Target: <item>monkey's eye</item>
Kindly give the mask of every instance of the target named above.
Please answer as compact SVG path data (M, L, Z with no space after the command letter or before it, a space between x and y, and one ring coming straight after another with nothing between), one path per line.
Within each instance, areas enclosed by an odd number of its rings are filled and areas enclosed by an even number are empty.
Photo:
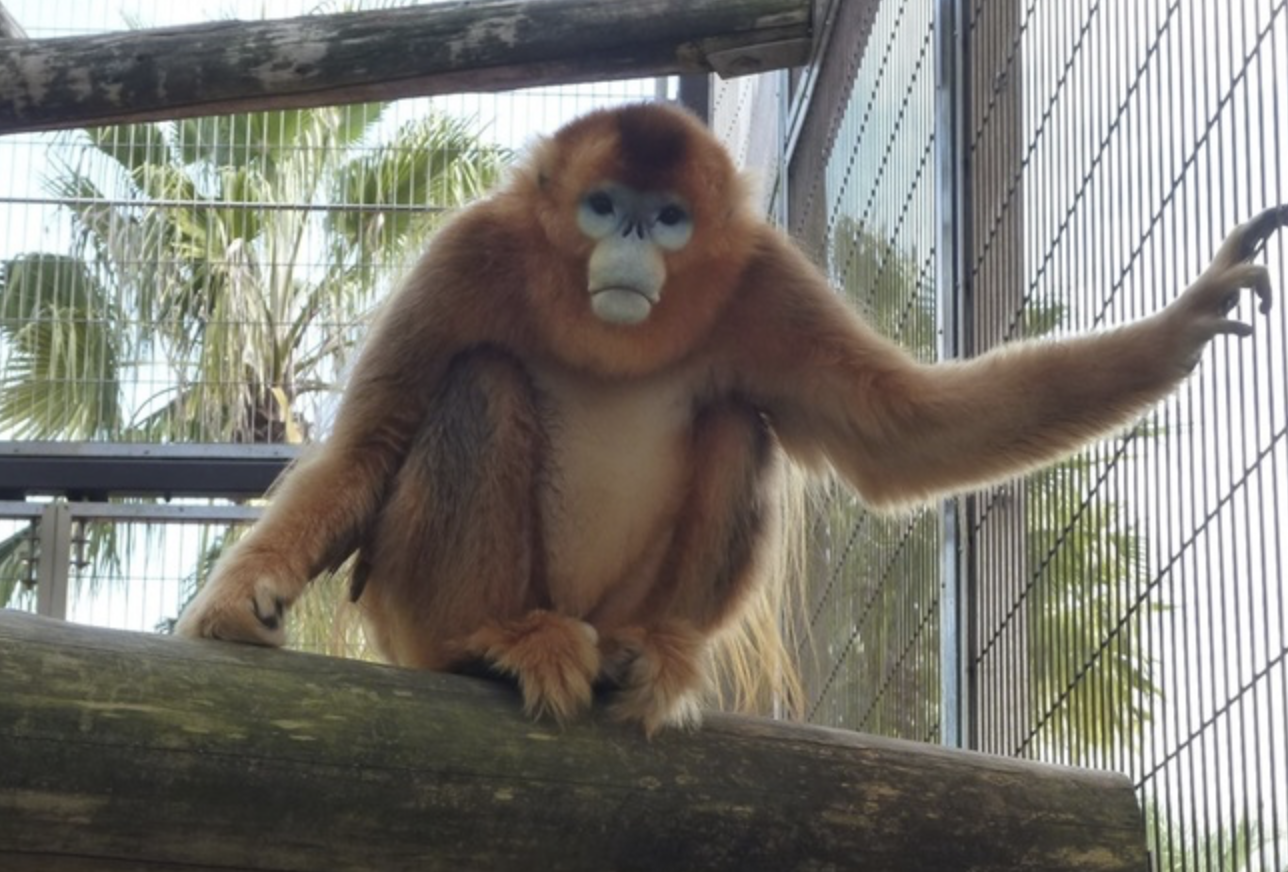
M686 221L688 217L687 213L679 206L672 204L664 207L660 210L657 216L657 222L665 226L672 227L676 226Z
M608 216L613 214L614 210L614 205L612 197L607 193L603 191L596 191L588 195L586 199L586 204L596 215L603 216Z
M585 192L577 207L577 226L590 239L602 239L609 234L619 230L622 219L630 210L629 200L623 192L606 187L602 187Z
M667 251L678 251L688 243L694 230L692 217L685 203L672 194L654 201L651 232L655 242Z

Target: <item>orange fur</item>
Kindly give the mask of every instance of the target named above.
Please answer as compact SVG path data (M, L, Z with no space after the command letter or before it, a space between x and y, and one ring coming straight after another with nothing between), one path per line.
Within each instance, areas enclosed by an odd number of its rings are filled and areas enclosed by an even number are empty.
M666 723L692 723L713 646L745 619L765 627L777 618L765 579L783 562L775 538L784 523L774 487L781 452L808 466L830 465L870 502L885 505L922 500L1043 464L1128 422L1179 383L1211 337L1248 330L1227 318L1231 296L1250 286L1269 304L1266 271L1246 263L1257 241L1288 220L1285 209L1237 229L1208 270L1163 313L1113 332L1063 341L1017 345L968 362L919 364L861 320L785 237L754 214L729 156L694 117L660 104L589 114L544 141L498 193L462 212L443 230L375 325L350 382L332 435L284 477L263 519L230 553L179 623L184 634L280 645L282 613L314 574L359 551L354 587L378 647L395 663L446 670L478 657L519 678L528 710L567 719L588 705L596 680L617 685L616 713L654 731ZM660 256L666 276L642 320L614 320L591 308L592 255L612 245L652 268ZM596 237L584 217L604 185L616 185L612 209L651 216ZM692 236L675 245L666 236L657 202L684 203Z
M517 679L523 694L525 712L535 716L547 714L562 722L572 718L590 705L593 685L600 673L601 663L597 634L589 624L545 610L533 610L515 621L501 622L488 620L459 644L461 656L484 659L501 671Z

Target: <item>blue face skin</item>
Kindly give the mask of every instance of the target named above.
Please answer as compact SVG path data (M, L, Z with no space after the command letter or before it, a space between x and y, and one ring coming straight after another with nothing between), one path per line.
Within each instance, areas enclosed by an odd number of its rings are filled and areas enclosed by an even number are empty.
M678 195L662 192L640 192L619 183L606 183L593 189L583 197L578 207L577 222L582 232L596 243L588 264L589 286L592 310L602 320L611 324L627 326L644 322L659 299L665 280L664 252L680 251L689 241L693 231L693 222L687 203Z

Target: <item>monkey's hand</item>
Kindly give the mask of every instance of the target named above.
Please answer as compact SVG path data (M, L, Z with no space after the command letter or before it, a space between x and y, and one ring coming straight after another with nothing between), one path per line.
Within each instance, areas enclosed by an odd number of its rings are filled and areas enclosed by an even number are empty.
M1183 373L1193 369L1207 343L1217 335L1249 336L1253 331L1252 325L1230 318L1245 289L1252 289L1259 299L1261 313L1269 313L1273 301L1268 268L1251 261L1260 251L1269 236L1288 223L1288 206L1280 206L1264 211L1229 234L1210 265L1184 293L1160 314L1172 341L1173 361Z
M247 543L240 543L217 567L213 575L185 609L175 627L175 634L192 638L207 638L277 647L285 643L285 611L298 595L303 586L286 562L267 553L246 547Z

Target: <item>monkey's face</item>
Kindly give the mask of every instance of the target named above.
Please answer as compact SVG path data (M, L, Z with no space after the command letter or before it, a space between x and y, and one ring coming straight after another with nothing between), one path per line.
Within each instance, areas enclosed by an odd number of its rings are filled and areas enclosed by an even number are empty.
M587 291L592 310L597 317L610 324L631 325L645 321L661 298L667 275L666 253L680 251L691 241L694 228L692 215L686 199L678 194L636 190L624 184L610 181L594 186L582 196L576 211L576 227L594 244L587 262Z
M655 370L698 347L733 293L749 255L755 220L748 207L741 180L726 152L696 118L681 110L652 103L593 114L571 123L540 145L528 167L514 213L516 223L535 212L542 242L530 246L525 277L533 314L548 349L567 362L604 371L637 373Z

